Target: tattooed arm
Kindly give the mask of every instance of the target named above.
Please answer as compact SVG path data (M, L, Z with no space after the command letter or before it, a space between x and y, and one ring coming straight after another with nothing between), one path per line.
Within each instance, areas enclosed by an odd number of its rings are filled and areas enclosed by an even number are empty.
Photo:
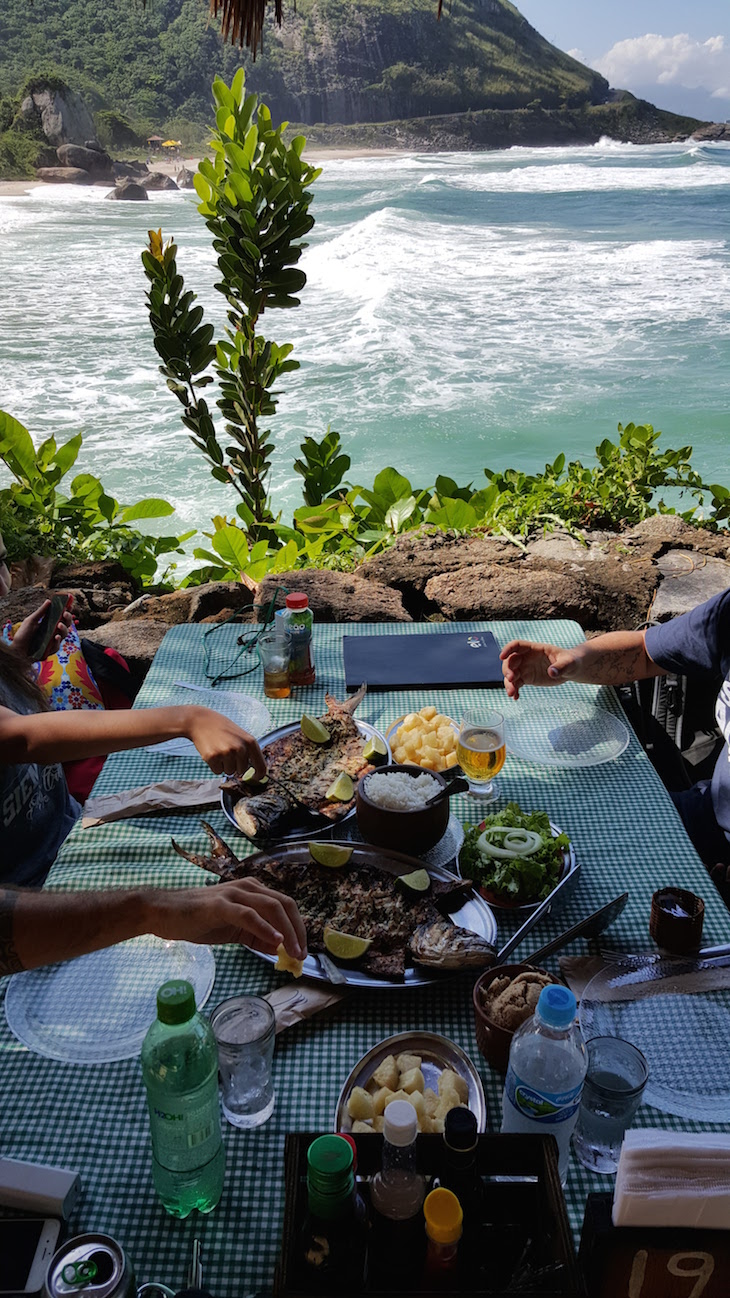
M184 889L142 889L121 891L66 893L0 888L0 975L66 960L148 932L164 938L203 943L241 943L273 955L280 943L295 960L306 956L306 931L294 901L252 879L239 879L222 884Z
M608 633L569 649L562 649L554 645L515 640L506 645L500 654L506 691L509 697L517 699L521 688L526 685L541 686L559 685L566 680L605 685L621 685L632 681L667 674L648 656L643 632L622 632Z

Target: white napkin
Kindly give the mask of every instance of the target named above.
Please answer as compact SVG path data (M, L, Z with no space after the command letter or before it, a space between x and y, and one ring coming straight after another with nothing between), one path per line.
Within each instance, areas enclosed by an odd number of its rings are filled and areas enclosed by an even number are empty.
M730 1229L730 1134L705 1132L697 1133L644 1129L627 1131L622 1148L616 1178L612 1219L614 1226L683 1227L714 1229Z

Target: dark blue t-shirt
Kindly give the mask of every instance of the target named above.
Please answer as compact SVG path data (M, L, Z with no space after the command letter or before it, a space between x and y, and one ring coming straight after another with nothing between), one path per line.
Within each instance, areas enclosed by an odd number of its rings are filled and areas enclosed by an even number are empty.
M62 767L57 764L22 764L0 766L0 882L26 886L41 886L59 850L73 825L80 811L78 804L70 797ZM0 705L22 715L31 715L37 710L27 697L0 678Z
M718 823L729 840L730 833L730 588L687 613L659 626L650 628L644 633L647 653L657 665L675 673L687 676L707 674L724 677L718 696L715 710L717 723L725 739L725 745L717 760L711 783L712 803Z

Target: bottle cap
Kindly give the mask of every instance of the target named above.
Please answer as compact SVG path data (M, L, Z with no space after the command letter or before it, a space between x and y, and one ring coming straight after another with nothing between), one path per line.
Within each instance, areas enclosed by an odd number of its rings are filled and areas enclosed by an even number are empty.
M297 610L302 610L308 608L308 596L302 592L292 592L286 595L285 603L288 609Z
M452 1192L444 1188L439 1188L430 1192L425 1198L423 1206L427 1236L436 1243L451 1244L458 1242L462 1233L463 1212L458 1199Z
M340 1138L346 1141L351 1146L353 1153L353 1173L357 1172L357 1146L354 1137L347 1133L340 1132L339 1134Z
M307 1184L310 1209L317 1215L326 1218L336 1214L339 1204L352 1193L354 1186L353 1163L353 1149L349 1142L338 1135L327 1135L318 1138L309 1146L307 1156Z
M157 993L157 1014L158 1020L166 1024L180 1024L186 1022L192 1018L196 1011L195 997L192 985L186 980L177 979L166 982L159 989Z
M417 1115L415 1109L408 1101L394 1100L387 1107L385 1111L383 1132L385 1140L394 1146L401 1147L408 1145L414 1140L417 1133Z
M561 985L556 984L543 987L539 997L537 1007L537 1013L542 1021L548 1026L556 1028L568 1028L575 1018L577 1009L576 999L572 991Z
M468 1108L454 1108L446 1114L444 1139L447 1145L457 1151L470 1151L476 1147L478 1136L476 1115Z

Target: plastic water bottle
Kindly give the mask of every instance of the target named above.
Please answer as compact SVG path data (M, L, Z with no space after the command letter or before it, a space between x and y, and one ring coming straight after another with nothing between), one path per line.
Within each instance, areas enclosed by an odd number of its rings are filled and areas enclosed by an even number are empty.
M570 1139L576 1123L587 1066L586 1050L576 1019L576 1001L572 991L560 985L543 987L534 1015L515 1032L511 1046L503 1102L502 1132L554 1135L558 1143L559 1172L563 1185L567 1177Z
M217 1206L222 1191L225 1159L221 1136L218 1084L218 1058L216 1041L208 1021L196 1012L194 990L186 980L173 980L162 985L157 994L157 1017L148 1031L142 1046L141 1061L148 1102L155 1188L166 1211L174 1217L185 1218L196 1208L205 1213Z

